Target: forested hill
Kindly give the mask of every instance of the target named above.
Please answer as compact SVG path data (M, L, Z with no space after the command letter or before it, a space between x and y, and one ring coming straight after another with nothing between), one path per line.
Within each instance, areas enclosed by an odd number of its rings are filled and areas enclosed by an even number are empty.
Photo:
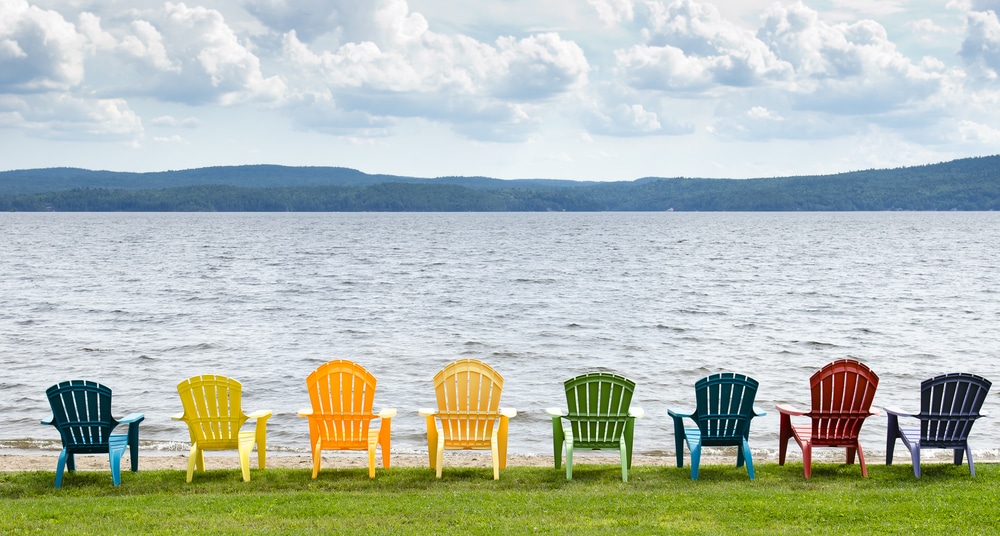
M989 156L907 168L858 171L833 175L750 179L645 178L629 182L590 182L544 179L502 180L485 177L444 177L432 179L385 175L370 175L353 169L330 167L289 167L265 165L221 167L151 173L126 173L60 168L0 172L0 211L595 211L781 211L1000 210L1000 156Z

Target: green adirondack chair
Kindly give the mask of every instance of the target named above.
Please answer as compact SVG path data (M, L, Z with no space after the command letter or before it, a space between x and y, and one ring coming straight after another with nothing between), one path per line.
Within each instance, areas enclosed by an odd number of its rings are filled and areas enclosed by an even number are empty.
M576 447L595 450L614 448L620 451L623 481L627 481L631 465L634 425L634 420L645 415L641 408L630 408L635 386L633 381L615 374L594 372L578 376L564 382L568 409L548 408L547 413L552 417L554 441L555 468L560 469L563 447L566 454L566 479L572 480L573 451Z

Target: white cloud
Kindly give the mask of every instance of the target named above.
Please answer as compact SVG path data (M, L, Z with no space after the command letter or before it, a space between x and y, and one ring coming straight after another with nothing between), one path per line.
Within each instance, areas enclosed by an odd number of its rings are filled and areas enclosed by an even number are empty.
M981 81L995 83L1000 75L1000 22L996 11L972 11L967 14L967 35L961 49L961 55L969 67L972 74Z
M142 121L123 99L106 99L88 100L65 95L48 94L44 95L29 95L0 99L0 127L21 129L26 135L51 139L93 142L110 141L135 142L143 137Z
M602 22L606 25L610 27L626 21L632 21L634 18L634 0L587 0L593 6Z
M86 39L76 31L74 25L57 12L32 6L25 0L0 0L0 91L22 93L69 89L83 82Z
M284 63L294 67L292 84L303 107L311 102L340 109L340 113L326 113L322 115L338 122L333 128L341 129L343 114L355 114L353 123L365 123L373 117L420 117L452 123L455 131L475 139L520 140L538 125L532 103L551 99L586 85L589 65L581 47L553 33L543 33L520 38L502 36L491 45L463 35L447 35L430 31L423 16L409 12L406 3L398 0L386 0L372 14L372 32L378 39L346 43L333 50L314 50L293 31L284 35ZM317 119L299 116L298 124L327 131Z
M668 5L657 2L648 2L648 27L645 34L647 43L615 52L618 67L631 85L642 89L700 91L717 86L748 87L788 77L792 70L749 31L723 18L713 5L692 0L678 0Z

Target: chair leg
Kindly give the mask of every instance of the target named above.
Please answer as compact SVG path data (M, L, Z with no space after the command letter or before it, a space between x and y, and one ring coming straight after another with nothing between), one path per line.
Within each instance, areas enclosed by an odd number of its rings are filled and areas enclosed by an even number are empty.
M554 465L557 470L561 468L562 460L562 453L564 438L564 434L561 423L561 417L552 417L553 435L553 443Z
M966 455L968 459L968 463L970 470L971 476L975 477L975 471L973 459L972 454L971 446L967 444L966 447Z
M435 451L436 453L436 460L434 465L436 468L436 478L440 479L442 476L443 461L444 445L444 437L443 433L437 433L437 443Z
M317 440L312 449L312 460L313 464L312 479L316 479L320 470L321 466L321 441Z
M689 445L691 461L691 480L697 480L699 472L700 464L701 442L697 444L693 445Z
M67 450L63 449L60 454L57 461L57 465L55 479L55 488L58 489L61 487L62 481L68 454Z
M254 433L239 432L238 447L239 458L243 481L248 483L250 480L250 456L254 443ZM258 452L258 457L262 456L260 452Z
M435 470L438 458L437 453L438 440L437 435L437 429L435 419L433 416L428 416L426 419L428 442L428 446L429 464L431 469Z
M123 450L118 450L113 448L109 448L109 462L114 486L119 486L121 482L121 458L123 454Z
M573 454L574 446L572 440L572 436L567 436L565 444L566 444L566 480L572 480L573 460Z
M896 441L899 436L898 421L898 416L890 413L888 416L886 449L885 461L886 465L892 465L893 460L894 448Z
M391 460L391 419L387 418L383 418L380 423L379 436L379 444L381 452L383 468L389 468Z
M752 460L752 457L748 441L744 439L740 451L747 467L748 475L751 480L755 480L755 473Z
M856 449L848 449L852 451L856 450L863 477L868 477L867 469L864 457L863 450L861 447L860 442L858 442ZM853 463L853 460L850 461Z
M847 447L846 450L846 463L849 465L854 464L855 460L855 456L857 449L853 447Z
M964 449L960 448L956 448L954 451L954 465L961 465L963 460Z
M792 431L790 417L789 415L782 413L780 415L779 438L779 465L784 465L786 457L788 442L792 436Z
M809 443L801 446L802 450L802 454L804 467L804 477L808 479L811 477L811 449L812 451L811 443Z
M683 467L683 455L685 439L685 435L682 418L674 417L673 420L675 441L676 461L678 469Z
M373 479L375 476L376 450L377 442L370 442L368 449L368 457L369 477Z
M204 462L202 457L203 455L196 443L192 445L189 453L189 457L186 478L186 482L189 483L192 481L195 468L197 466L200 471L204 470Z
M911 457L913 468L913 473L916 478L921 478L921 460L920 449L918 445L913 445L911 452Z
M620 441L620 455L622 470L622 481L627 483L628 479L628 472L629 468L628 459L628 452L625 438L623 436Z
M139 450L139 422L129 424L128 431L128 442L130 450L130 456L131 472L138 472Z

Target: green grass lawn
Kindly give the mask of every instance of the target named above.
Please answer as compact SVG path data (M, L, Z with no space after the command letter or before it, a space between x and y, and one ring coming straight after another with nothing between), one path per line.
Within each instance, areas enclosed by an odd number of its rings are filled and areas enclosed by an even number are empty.
M858 465L814 464L812 479L803 479L801 462L786 465L758 464L756 481L748 481L745 470L730 466L702 465L699 481L690 481L687 468L634 467L628 483L620 482L620 466L576 465L571 483L554 468L512 467L502 472L500 481L493 481L491 468L445 468L443 480L436 480L430 468L380 468L375 481L367 478L367 469L323 470L317 480L311 480L309 469L253 470L251 483L242 483L238 469L197 473L192 484L185 483L182 470L123 472L122 486L113 488L109 471L67 474L61 490L55 490L53 472L0 473L0 534L56 533L77 534L246 534L336 533L341 534L587 534L918 534L1000 534L1000 465L980 464L974 479L965 465L925 464L923 479L914 479L910 465L869 465L870 478L862 478Z

